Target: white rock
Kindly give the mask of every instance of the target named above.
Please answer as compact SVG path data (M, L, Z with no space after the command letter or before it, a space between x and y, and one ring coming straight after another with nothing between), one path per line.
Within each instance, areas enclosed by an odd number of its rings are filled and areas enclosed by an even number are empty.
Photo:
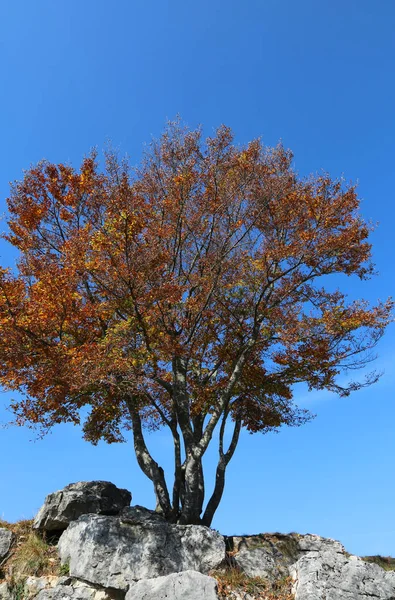
M308 552L298 560L294 566L293 575L295 579L294 591L296 600L315 600L320 597L329 600L395 600L395 571L386 571L377 565L368 563L357 557L349 557L343 553L338 553L336 546L332 549L328 548Z
M34 600L110 600L111 596L104 590L98 589L82 581L73 580L72 578L64 577L59 579L59 583L54 587L44 589L38 593Z
M55 587L58 583L60 579L58 576L44 576L40 577L30 576L25 580L25 594L26 598L31 598L37 595L41 590Z
M142 580L131 586L126 595L125 600L218 600L218 596L216 592L216 582L213 578L191 570L152 579L148 579Z
M225 540L220 534L206 527L191 525L172 525L164 521L145 521L139 524L133 524L122 521L122 517L112 517L93 515L83 515L78 521L71 523L59 540L58 548L62 563L69 563L70 575L107 588L113 588L126 591L133 582L142 579L148 579L182 571L191 570L207 573L221 563L225 556Z

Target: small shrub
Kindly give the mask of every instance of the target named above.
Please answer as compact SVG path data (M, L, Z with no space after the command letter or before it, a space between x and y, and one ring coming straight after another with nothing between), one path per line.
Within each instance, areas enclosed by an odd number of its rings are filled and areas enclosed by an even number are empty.
M59 566L59 575L62 576L68 576L70 572L70 568L69 563L65 563Z

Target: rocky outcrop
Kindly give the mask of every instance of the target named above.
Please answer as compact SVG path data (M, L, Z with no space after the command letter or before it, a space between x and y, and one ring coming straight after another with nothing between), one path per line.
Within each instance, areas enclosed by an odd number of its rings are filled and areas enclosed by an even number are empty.
M105 515L116 515L125 507L129 506L131 501L131 493L125 489L120 489L110 482L100 481L82 482L70 484L63 489L48 495L45 500L34 521L33 527L39 530L49 532L55 531L59 532L65 530L70 523L82 515L91 513Z
M386 571L377 565L366 562L359 557L347 555L341 545L337 542L320 538L321 542L313 548L308 548L295 564L291 572L295 581L294 588L295 600L315 600L320 597L329 600L395 600L395 571Z
M6 557L10 550L14 539L14 534L9 530L5 528L0 528L0 561L1 561Z
M262 577L274 581L288 575L292 575L295 600L315 600L319 599L332 600L395 600L395 571L386 571L377 565L366 562L360 558L348 554L339 542L318 536L293 534L286 535L274 534L265 534L260 536L249 536L242 538L230 538L229 543L234 549L234 559L238 567L251 577Z
M262 598L296 600L395 600L395 572L347 553L339 542L315 535L287 534L265 534L226 538L204 526L169 524L160 513L138 506L129 507L130 493L106 482L82 482L50 495L35 520L35 527L44 531L58 531L63 528L58 547L62 568L54 554L54 546L48 546L46 577L26 577L26 565L19 573L14 569L25 539L29 539L25 529L16 530L16 536L8 529L0 528L0 576L6 576L8 581L0 582L0 600L257 600ZM381 563L391 569L393 562L382 559ZM46 536L53 545L57 536ZM61 577L49 573L68 574Z
M166 576L142 580L132 585L126 595L125 600L218 600L218 596L216 592L217 585L215 579L195 571L185 571Z
M207 527L190 525L172 525L161 519L145 520L140 523L130 521L130 512L126 511L125 516L115 517L92 515L84 515L70 525L60 538L58 547L61 561L68 564L70 575L106 587L126 591L131 584L137 580L154 578L182 571L193 570L205 574L219 565L225 559L225 541L221 535Z

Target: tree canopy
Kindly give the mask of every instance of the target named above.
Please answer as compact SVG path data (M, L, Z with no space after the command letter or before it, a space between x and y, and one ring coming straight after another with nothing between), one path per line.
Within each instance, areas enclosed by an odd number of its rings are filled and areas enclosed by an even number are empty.
M210 524L223 493L226 467L234 453L242 427L253 433L278 429L282 425L301 425L311 416L293 403L293 385L304 381L312 391L326 389L345 395L378 379L374 373L363 380L340 385L338 375L365 366L372 358L371 352L391 318L392 301L388 300L371 308L365 301L349 302L344 292L324 287L329 275L342 274L367 279L373 274L368 224L360 217L356 188L323 174L301 179L292 167L292 154L281 146L266 149L258 139L241 148L234 144L231 129L221 126L213 136L203 141L201 131L191 131L176 123L170 123L161 138L151 144L139 168L133 168L110 152L102 169L94 152L84 159L79 170L65 164L38 163L13 185L9 201L9 231L3 236L20 251L17 270L0 269L0 381L4 388L22 393L12 404L17 423L41 427L44 432L61 421L78 424L90 408L82 427L87 441L123 442L123 431L132 430L138 464L154 485L158 508L172 521ZM172 490L159 463L149 453L144 430L168 426L174 442L174 472ZM214 490L206 504L202 459L211 441L218 444L218 462ZM224 437L227 424L233 428L229 446L225 448Z

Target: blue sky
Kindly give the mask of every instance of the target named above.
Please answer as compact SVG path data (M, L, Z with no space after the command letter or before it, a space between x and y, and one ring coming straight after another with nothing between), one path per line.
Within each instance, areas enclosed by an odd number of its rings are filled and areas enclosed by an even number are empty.
M22 177L22 170L41 159L77 164L93 145L103 149L108 140L138 164L144 144L161 132L167 119L179 114L191 127L201 124L208 135L222 122L233 127L238 143L260 135L268 146L280 140L294 151L296 168L302 174L322 170L358 182L364 217L380 224L372 236L378 276L366 284L345 280L342 284L352 297L365 297L372 301L394 295L395 83L395 3L391 0L333 0L329 2L282 0L170 0L83 0L15 0L0 3L0 132L0 210L3 214L10 181ZM250 533L266 531L295 531L316 533L341 540L351 553L395 555L394 478L395 438L395 327L391 326L379 346L377 368L386 371L378 384L344 399L297 389L298 400L318 415L313 422L299 429L282 430L278 435L244 436L229 469L226 494L213 525L224 533ZM34 515L48 493L76 480L106 479L132 490L133 502L153 506L150 484L138 470L131 444L93 447L81 440L79 429L60 425L45 440L35 442L32 431L13 428L0 429L0 516L10 521ZM167 437L159 433L150 438L151 448L166 463ZM15 257L3 242L0 244L0 264L13 264ZM10 394L0 393L0 423L10 419L6 409Z

